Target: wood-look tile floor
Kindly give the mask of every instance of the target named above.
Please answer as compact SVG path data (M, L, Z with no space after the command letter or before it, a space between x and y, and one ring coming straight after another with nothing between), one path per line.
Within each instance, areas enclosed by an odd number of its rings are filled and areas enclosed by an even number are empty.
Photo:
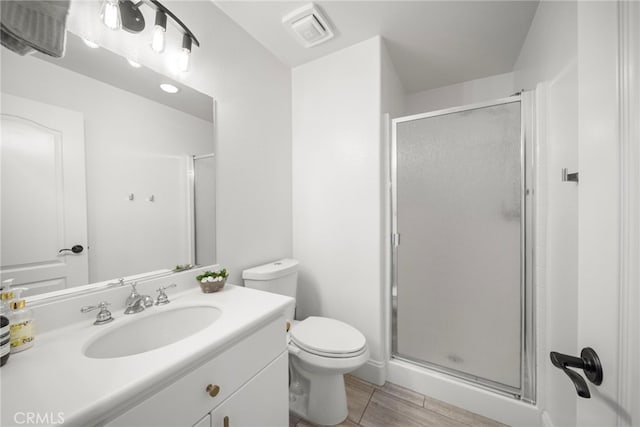
M504 427L504 425L492 420L441 401L436 400L402 387L387 382L381 387L359 379L350 375L346 375L345 380L348 408L348 418L339 426L346 427L448 427L462 426L483 427ZM317 427L306 421L290 416L290 427Z

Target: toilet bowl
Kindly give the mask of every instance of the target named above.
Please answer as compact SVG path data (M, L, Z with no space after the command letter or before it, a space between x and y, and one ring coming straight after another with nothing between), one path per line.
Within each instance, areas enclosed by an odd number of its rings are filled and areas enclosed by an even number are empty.
M369 350L363 335L348 324L332 319L320 317L310 317L302 321L294 324L290 331L289 348L291 371L290 398L290 411L299 416L320 425L336 425L345 420L348 414L346 395L343 375L362 366L369 359Z
M326 425L336 425L345 420L348 414L346 395L343 375L360 367L369 359L369 350L364 335L355 328L341 321L323 317L312 316L300 321L293 321L288 334L288 344L290 367L289 408L292 413L315 424ZM297 260L285 259L243 271L243 277L246 287L282 294L295 298L297 286ZM285 314L288 319L294 319L294 309Z

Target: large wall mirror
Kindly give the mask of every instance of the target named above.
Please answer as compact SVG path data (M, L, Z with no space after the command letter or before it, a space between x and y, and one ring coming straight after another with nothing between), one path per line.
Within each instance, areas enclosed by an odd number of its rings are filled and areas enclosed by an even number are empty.
M212 98L145 68L134 68L123 58L105 49L91 49L78 37L68 32L66 54L62 59L46 58L38 54L21 57L2 48L1 77L2 148L1 153L1 275L3 280L13 278L15 286L27 287L29 296L142 274L170 272L179 265L196 264L205 265L215 263L215 203L214 102ZM175 95L161 92L159 83L172 83L180 90Z

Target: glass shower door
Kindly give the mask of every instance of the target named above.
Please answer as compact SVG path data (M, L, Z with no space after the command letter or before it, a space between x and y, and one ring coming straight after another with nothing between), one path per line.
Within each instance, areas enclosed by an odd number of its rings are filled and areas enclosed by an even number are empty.
M394 331L393 356L519 395L522 385L524 257L523 146L520 97L513 97L489 105L431 113L394 120L394 229L400 238L394 256Z

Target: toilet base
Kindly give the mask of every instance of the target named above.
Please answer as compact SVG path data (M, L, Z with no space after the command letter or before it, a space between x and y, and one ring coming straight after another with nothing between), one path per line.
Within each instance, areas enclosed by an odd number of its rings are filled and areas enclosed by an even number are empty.
M299 379L309 387L304 387L302 394L297 394L301 391L293 383L290 389L290 393L289 408L292 413L299 417L318 425L333 426L341 423L347 418L348 412L344 379L342 374L334 375L317 375L311 374L314 378Z

